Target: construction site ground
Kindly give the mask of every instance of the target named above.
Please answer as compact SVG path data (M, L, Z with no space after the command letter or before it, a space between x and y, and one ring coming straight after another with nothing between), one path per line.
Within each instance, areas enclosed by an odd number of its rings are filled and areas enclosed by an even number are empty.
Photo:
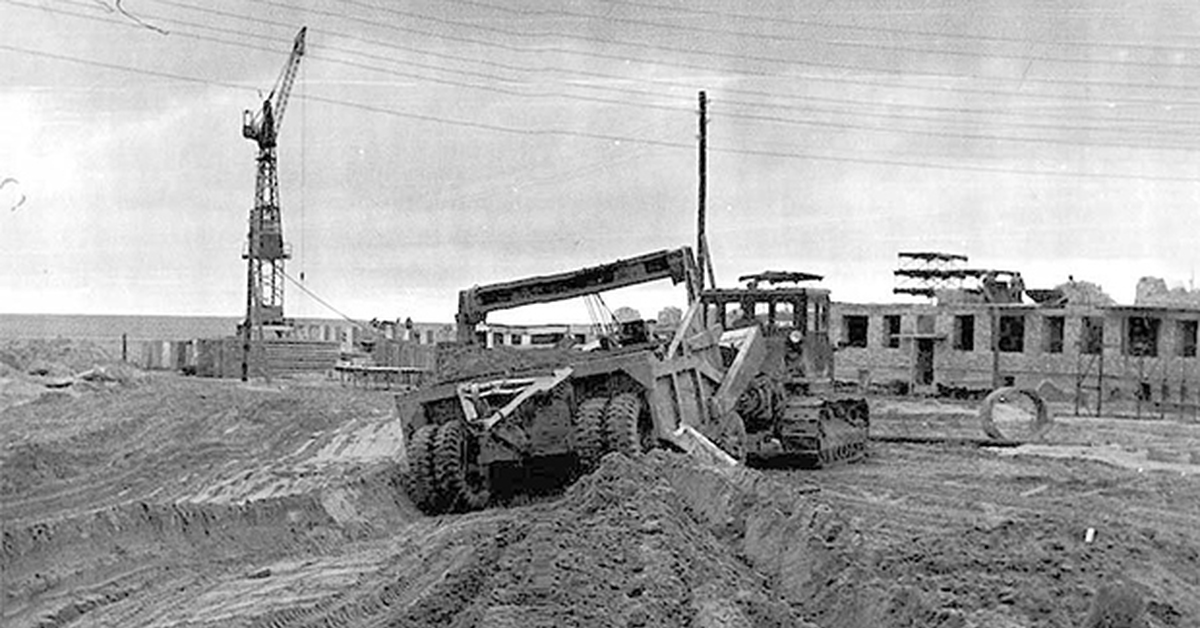
M516 497L480 512L429 517L418 512L402 493L403 441L390 393L341 388L325 379L243 383L139 372L81 348L61 343L0 351L0 577L3 626L824 626L1200 626L1200 424L1189 421L1058 417L1044 444L983 448L968 440L954 443L875 442L864 461L821 470L732 470L704 466L676 453L655 452L636 461L610 454L598 469L561 491ZM872 398L876 434L981 437L972 404ZM1026 416L1019 409L997 413L997 423L1017 434Z

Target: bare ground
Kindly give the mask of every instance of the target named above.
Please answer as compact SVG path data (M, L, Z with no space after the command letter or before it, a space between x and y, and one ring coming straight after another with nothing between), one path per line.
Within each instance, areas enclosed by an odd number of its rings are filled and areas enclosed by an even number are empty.
M10 366L0 377L0 391L13 391L0 415L1 624L8 626L805 626L1200 626L1200 480L1189 457L1200 445L1200 425L1091 419L1060 421L1040 449L877 443L867 461L819 471L721 471L663 452L634 462L616 455L562 493L467 515L420 516L400 491L402 446L389 395L302 381L260 385L144 374L60 384L84 364L35 376ZM953 433L974 431L970 407L879 400L872 405L879 433ZM1101 624L1094 606L1104 595L1134 608L1141 623Z

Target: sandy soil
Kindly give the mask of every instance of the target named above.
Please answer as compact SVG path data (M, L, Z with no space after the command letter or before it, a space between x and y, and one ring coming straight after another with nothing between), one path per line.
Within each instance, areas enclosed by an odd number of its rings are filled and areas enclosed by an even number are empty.
M1099 600L1138 608L1142 626L1200 626L1200 478L1190 457L1200 446L1200 425L1166 421L1060 420L1044 443L1016 448L876 443L867 461L819 471L720 470L662 451L635 461L615 455L559 495L532 497L466 515L422 516L401 492L402 444L387 393L341 389L320 381L283 381L270 386L126 372L107 378L80 378L90 365L53 366L40 376L15 359L0 376L0 426L1 625L10 626L888 626L1107 626L1088 613ZM969 406L877 400L873 405L878 433L979 435Z

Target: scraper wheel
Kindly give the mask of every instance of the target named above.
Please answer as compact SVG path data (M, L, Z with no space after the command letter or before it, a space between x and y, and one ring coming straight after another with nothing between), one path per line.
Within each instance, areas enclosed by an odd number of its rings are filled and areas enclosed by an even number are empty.
M414 503L422 510L430 512L436 509L436 500L437 490L433 462L433 440L437 430L437 426L427 425L416 430L407 447L407 455L409 470L408 492Z
M639 418L642 408L642 401L637 395L630 393L622 393L612 398L605 412L605 428L609 449L619 452L629 457L633 457L644 452L649 449L648 439L644 439L639 424Z
M441 494L447 499L449 509L476 510L483 508L490 498L490 480L487 468L478 463L479 453L476 440L469 435L460 421L455 421L439 426L436 436L433 456L437 485Z
M605 411L609 399L602 397L587 399L578 407L574 428L574 435L575 449L582 472L589 472L594 470L604 452L603 426Z

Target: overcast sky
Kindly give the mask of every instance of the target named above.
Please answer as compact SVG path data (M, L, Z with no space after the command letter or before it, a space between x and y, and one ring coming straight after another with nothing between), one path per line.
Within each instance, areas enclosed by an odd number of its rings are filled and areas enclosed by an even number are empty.
M294 249L286 271L339 311L355 317L451 321L458 290L476 284L556 272L694 242L697 195L697 92L709 95L708 230L718 284L733 286L738 275L770 269L816 271L839 300L890 302L899 251L930 250L966 254L972 266L1020 270L1029 287L1051 287L1071 275L1100 283L1119 300L1130 303L1138 276L1153 275L1187 285L1196 265L1200 163L1200 4L1192 2L866 0L754 2L657 0L401 1L0 0L0 180L13 179L0 187L0 312L227 315L244 314L246 221L254 195L256 145L241 136L241 115L275 84L299 27L308 25L308 47L281 131L279 165L284 236ZM662 305L683 305L683 291L667 283L609 294L609 307L632 306L652 317ZM288 316L337 316L290 284L284 308ZM533 316L586 322L584 304L566 304Z

